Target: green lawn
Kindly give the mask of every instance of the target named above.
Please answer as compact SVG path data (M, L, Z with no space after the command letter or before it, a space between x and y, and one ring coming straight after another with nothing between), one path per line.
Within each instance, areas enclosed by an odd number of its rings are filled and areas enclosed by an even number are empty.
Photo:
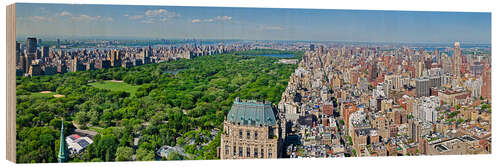
M131 95L135 95L135 94L137 90L140 86L136 86L128 84L124 82L120 82L108 81L101 82L97 81L99 82L95 82L88 84L90 85L97 88L105 89L113 91L122 91L130 93Z

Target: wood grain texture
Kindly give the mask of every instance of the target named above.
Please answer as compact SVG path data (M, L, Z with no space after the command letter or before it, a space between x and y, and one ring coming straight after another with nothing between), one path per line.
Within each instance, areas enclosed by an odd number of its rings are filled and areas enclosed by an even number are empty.
M6 146L6 159L12 162L16 163L16 87L15 82L16 48L15 44L16 42L15 35L16 37L16 4L12 4L7 6L6 15L6 35L7 39L6 43L6 52L7 62L6 68L7 84L6 98L7 102L6 109Z

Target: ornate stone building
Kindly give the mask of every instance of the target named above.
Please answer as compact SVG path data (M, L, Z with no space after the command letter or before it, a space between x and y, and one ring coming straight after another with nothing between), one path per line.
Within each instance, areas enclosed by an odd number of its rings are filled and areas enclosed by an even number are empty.
M239 98L236 98L231 109L224 122L224 130L221 138L220 155L221 159L238 159L261 158L279 158L281 154L282 136L279 119L277 119L277 109L270 103L265 103L253 101L240 101Z

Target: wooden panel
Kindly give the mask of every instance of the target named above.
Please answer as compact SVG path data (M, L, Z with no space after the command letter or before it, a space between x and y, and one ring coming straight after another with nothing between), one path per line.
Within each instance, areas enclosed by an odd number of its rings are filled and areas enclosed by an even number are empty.
M6 159L15 163L16 161L16 91L15 78L16 52L16 48L15 44L16 42L15 38L16 34L16 4L12 4L7 6L6 15L7 27L6 36L7 38L6 45L7 54L6 52L7 62L6 68L7 76L7 86L6 97L7 102L6 115L7 113L6 120L6 149Z

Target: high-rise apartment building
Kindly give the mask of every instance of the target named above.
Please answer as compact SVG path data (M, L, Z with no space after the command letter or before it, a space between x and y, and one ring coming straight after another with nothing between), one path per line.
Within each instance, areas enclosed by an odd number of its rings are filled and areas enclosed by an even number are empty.
M483 71L481 78L482 77L481 95L482 97L486 99L491 100L491 67L487 66Z
M431 82L429 78L423 77L424 78L419 78L415 79L416 87L416 97L430 96L430 94Z
M453 72L456 76L461 77L460 67L462 63L462 56L460 47L460 43L459 42L455 42L454 46L453 61Z
M37 39L33 37L28 37L26 41L26 63L25 61L26 66L24 67L26 67L25 71L28 72L29 72L31 67L32 61L36 58L37 50Z
M26 40L26 47L27 53L36 53L37 49L37 39L33 37L28 37Z
M47 46L42 46L41 49L41 58L45 58L49 57L49 47Z
M16 41L16 65L19 64L21 58L20 43Z
M376 56L374 56L372 62L370 74L370 80L371 82L375 81L378 75L377 76L378 71Z
M121 50L112 50L110 56L111 66L116 67L117 67L121 66L122 62L121 64L121 56L122 58L121 54L123 54L119 51Z
M310 51L314 51L315 49L315 45L314 44L310 44L309 49Z

